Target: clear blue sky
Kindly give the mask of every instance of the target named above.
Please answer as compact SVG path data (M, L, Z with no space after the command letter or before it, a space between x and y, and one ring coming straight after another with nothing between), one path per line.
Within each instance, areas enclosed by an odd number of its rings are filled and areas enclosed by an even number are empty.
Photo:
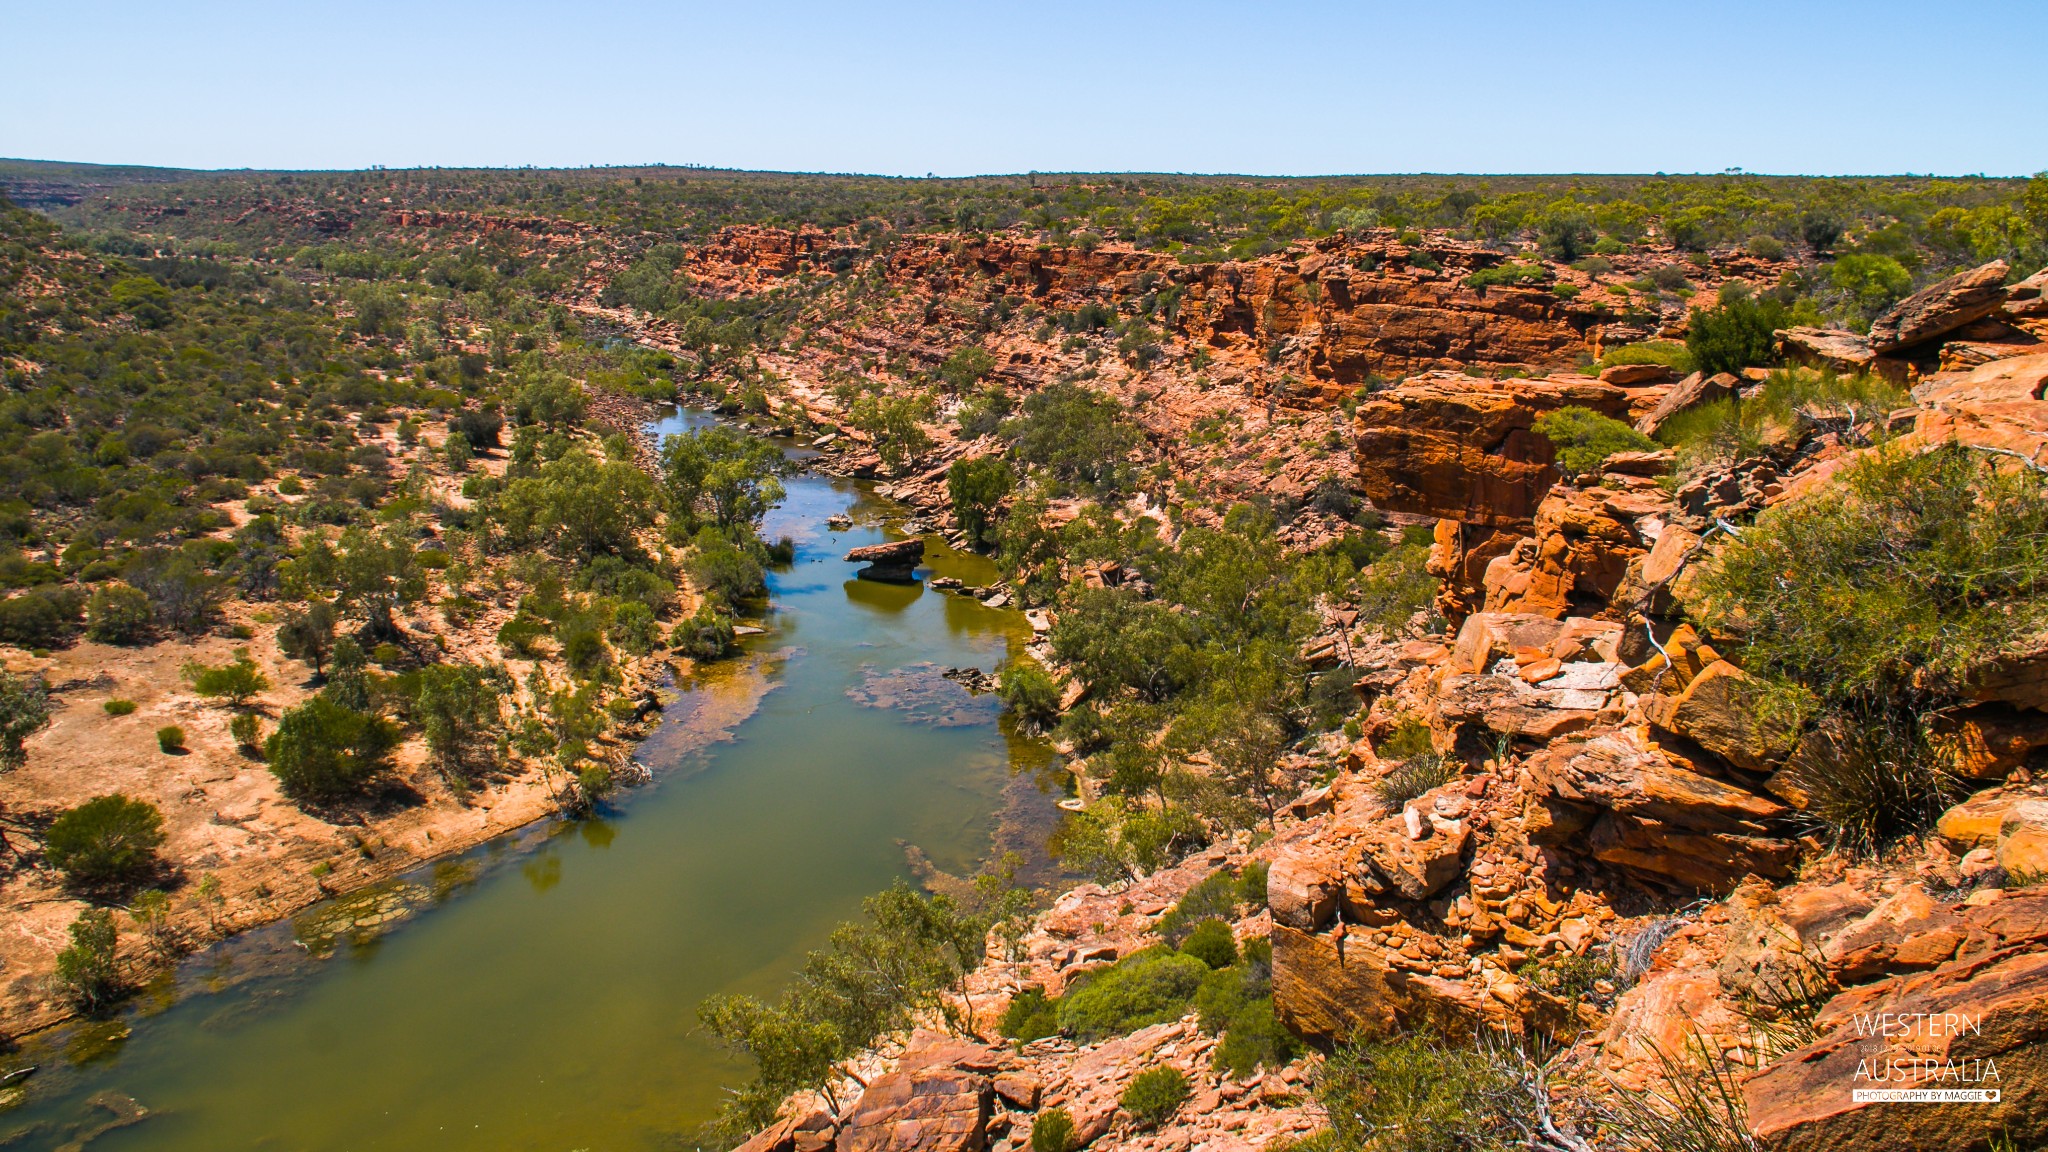
M2028 173L2048 166L2042 63L2048 44L2048 1L1802 0L1351 2L872 3L855 0L563 3L128 2L0 0L0 156L199 167L299 168L670 163L770 169L956 175L1037 169L1272 173L1753 171L1793 173Z

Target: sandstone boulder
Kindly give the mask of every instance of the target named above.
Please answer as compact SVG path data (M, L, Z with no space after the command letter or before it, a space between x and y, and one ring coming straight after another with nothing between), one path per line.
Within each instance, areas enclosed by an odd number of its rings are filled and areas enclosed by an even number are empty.
M1518 650L1529 649L1547 650L1564 633L1565 623L1545 615L1527 613L1485 612L1472 615L1464 621L1452 650L1449 667L1462 672L1477 674L1487 672L1500 657L1514 655Z
M1805 327L1797 327L1774 333L1780 357L1793 363L1849 375L1867 373L1903 383L1909 375L1909 365L1903 360L1879 355L1872 349L1868 338L1853 332Z
M1381 510L1435 516L1477 525L1511 528L1527 525L1543 495L1557 479L1552 444L1532 427L1540 414L1569 406L1586 407L1613 417L1627 411L1628 392L1587 378L1555 380L1487 380L1462 377L1418 379L1379 393L1360 406L1354 418L1360 479L1367 496Z
M1879 315L1872 323L1868 340L1873 352L1881 354L1926 342L1997 311L2006 298L2003 284L2010 267L2002 260L1995 261L1950 277L1901 300Z
M1578 740L1557 742L1533 757L1523 767L1525 791L1532 806L1529 837L1535 843L1583 852L1602 862L1666 884L1697 891L1728 891L1746 875L1788 877L1800 853L1787 822L1791 810L1770 798L1680 766L1660 750L1643 748L1621 733L1607 733Z
M1637 430L1647 435L1654 435L1658 428L1675 415L1702 405L1734 396L1742 383L1738 378L1728 373L1718 373L1709 377L1696 371L1674 386L1650 413L1637 422Z
M1796 735L1783 725L1774 723L1760 712L1758 687L1748 676L1726 660L1717 660L1700 671L1677 698L1654 698L1661 707L1645 702L1645 716L1654 727L1685 737L1733 765L1754 772L1767 772L1792 753Z
M1671 368L1661 364L1627 364L1612 366L1601 371L1598 378L1601 383L1624 387L1666 383L1675 378Z
M923 560L925 544L922 538L913 537L904 540L854 548L844 555L844 561L868 564L856 573L857 578L884 582L907 583L915 580L914 570Z
M1819 1040L1776 1060L1742 1086L1753 1131L1772 1152L1884 1152L1904 1148L1942 1152L1982 1149L1987 1131L2002 1131L2023 1148L2048 1138L2048 896L2012 896L1991 903L1943 908L1917 904L1918 915L1885 917L1878 908L1875 931L1863 933L1862 965L1842 972L1842 979L1875 981L1835 996L1815 1019ZM1999 1104L1857 1102L1856 1088L1997 1089Z
M995 1095L989 1076L947 1065L899 1069L875 1079L862 1094L842 1128L837 1141L838 1152L977 1152L986 1146L986 1129Z

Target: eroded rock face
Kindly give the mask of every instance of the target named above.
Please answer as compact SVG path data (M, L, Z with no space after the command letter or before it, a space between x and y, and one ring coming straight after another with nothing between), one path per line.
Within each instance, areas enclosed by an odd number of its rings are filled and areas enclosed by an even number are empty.
M1359 408L1354 419L1360 480L1367 497L1381 510L1450 518L1468 524L1502 528L1526 527L1533 519L1538 504L1558 478L1550 442L1532 428L1538 415L1569 406L1585 407L1613 417L1625 413L1631 398L1625 390L1587 378L1485 380L1431 375L1376 394Z
M1790 809L1770 798L1681 766L1659 749L1644 747L1624 734L1612 732L1581 741L1558 742L1529 760L1523 771L1531 806L1531 839L1536 843L1583 851L1600 861L1661 883L1693 891L1728 892L1748 874L1788 878L1800 851L1786 824Z
M994 1096L992 1079L981 1073L944 1064L901 1069L878 1078L868 1086L838 1136L837 1147L842 1152L977 1152L986 1146L986 1128Z
M1868 339L1872 351L1881 354L1926 342L1996 312L2005 300L2003 282L2010 269L2004 261L1997 260L1926 287L1893 305L1872 322Z

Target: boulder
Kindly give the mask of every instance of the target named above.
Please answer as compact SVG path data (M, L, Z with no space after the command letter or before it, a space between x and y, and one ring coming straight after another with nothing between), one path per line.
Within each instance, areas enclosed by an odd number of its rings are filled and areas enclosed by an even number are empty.
M1902 384L1909 377L1909 365L1903 360L1879 355L1873 351L1867 337L1849 331L1796 327L1774 333L1779 357L1793 363L1848 374L1870 373Z
M2007 288L2003 313L2010 317L2048 317L2048 269L2044 269Z
M1832 998L1814 1020L1817 1040L1778 1059L1741 1085L1751 1127L1765 1148L1778 1152L1881 1152L1909 1148L1921 1152L1969 1152L1984 1148L1987 1132L2000 1131L2018 1147L2034 1147L2048 1137L2048 896L2011 896L1985 904L1941 907L1922 897L1887 903L1848 932L1867 946L1852 952L1861 965L1834 964L1840 979L1871 981ZM1854 1091L1875 1088L1996 1089L1998 1104L1857 1102Z
M1533 843L1585 852L1598 860L1665 884L1698 891L1728 891L1747 874L1788 877L1800 852L1788 826L1789 809L1770 798L1682 767L1660 749L1644 749L1619 732L1557 743L1533 756L1524 767L1524 787L1531 806L1530 837Z
M1601 371L1598 378L1601 383L1624 387L1671 382L1675 375L1669 367L1661 364L1627 364L1612 366Z
M2003 260L1997 260L1940 281L1892 305L1872 322L1868 338L1871 351L1881 354L1923 343L1996 312L2005 301L2004 280L2010 269Z
M1460 876L1463 852L1470 839L1470 831L1459 821L1443 821L1440 828L1426 819L1411 820L1418 810L1411 808L1403 815L1382 822L1359 845L1364 869L1360 879L1367 891L1383 893L1413 902L1425 901Z
M1475 674L1485 673L1500 656L1512 656L1520 649L1548 649L1564 632L1565 624L1560 620L1544 615L1527 613L1483 612L1472 615L1464 621L1452 650L1449 666L1457 671Z
M978 1152L986 1146L987 1126L995 1095L989 1076L947 1065L900 1069L874 1079L864 1091L842 1127L837 1142L838 1152Z
M1411 971L1394 962L1394 956L1355 930L1338 929L1318 936L1277 924L1272 932L1274 1008L1282 1023L1298 1034L1319 1042L1392 1035L1427 1025L1451 1036L1469 1036L1484 1026L1514 1021L1505 1005L1464 982Z
M903 540L854 548L844 555L844 561L868 564L855 575L861 579L899 583L915 582L915 569L923 560L925 545L922 538L913 537Z
M1689 375L1672 388L1652 411L1636 423L1637 430L1647 435L1654 435L1658 428L1673 416L1696 407L1735 395L1741 384L1739 378L1727 373L1719 373L1709 376L1696 372Z
M1304 931L1316 931L1326 925L1335 914L1344 888L1344 868L1340 853L1332 847L1315 841L1294 846L1272 860L1268 874L1268 903L1274 922Z
M1372 505L1384 511L1427 515L1496 528L1518 528L1530 522L1541 499L1558 477L1549 440L1532 429L1541 414L1568 406L1586 407L1613 417L1626 412L1630 398L1625 390L1587 378L1486 380L1461 377L1424 377L1375 394L1357 409L1355 451L1361 484Z
M1645 714L1654 727L1683 736L1735 766L1754 772L1766 772L1790 755L1794 747L1795 734L1782 725L1772 723L1759 713L1757 688L1748 676L1726 660L1716 660L1703 669L1668 707L1654 711L1646 705Z

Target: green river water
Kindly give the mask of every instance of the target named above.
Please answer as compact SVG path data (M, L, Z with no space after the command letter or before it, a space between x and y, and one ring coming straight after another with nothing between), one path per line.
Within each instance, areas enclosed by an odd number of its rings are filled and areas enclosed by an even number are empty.
M623 795L601 819L536 828L192 958L114 1023L31 1039L5 1065L39 1065L22 1104L0 1117L0 1148L173 1152L376 1150L618 1152L685 1148L744 1069L697 1030L695 1005L722 990L770 995L837 921L857 916L860 899L910 874L904 845L916 845L942 870L970 874L993 851L998 814L1006 814L1001 844L1040 847L1055 810L1049 751L1000 723L992 696L974 697L936 674L944 666L994 667L1030 634L1020 615L922 587L854 582L844 550L884 539L884 521L902 513L853 482L799 475L765 529L799 542L795 564L771 576L772 610L745 657L716 666L690 685L639 754L656 779ZM932 543L930 569L984 584L996 575L985 562ZM850 510L854 529L828 532L826 518ZM684 412L658 426L669 432L704 419Z

